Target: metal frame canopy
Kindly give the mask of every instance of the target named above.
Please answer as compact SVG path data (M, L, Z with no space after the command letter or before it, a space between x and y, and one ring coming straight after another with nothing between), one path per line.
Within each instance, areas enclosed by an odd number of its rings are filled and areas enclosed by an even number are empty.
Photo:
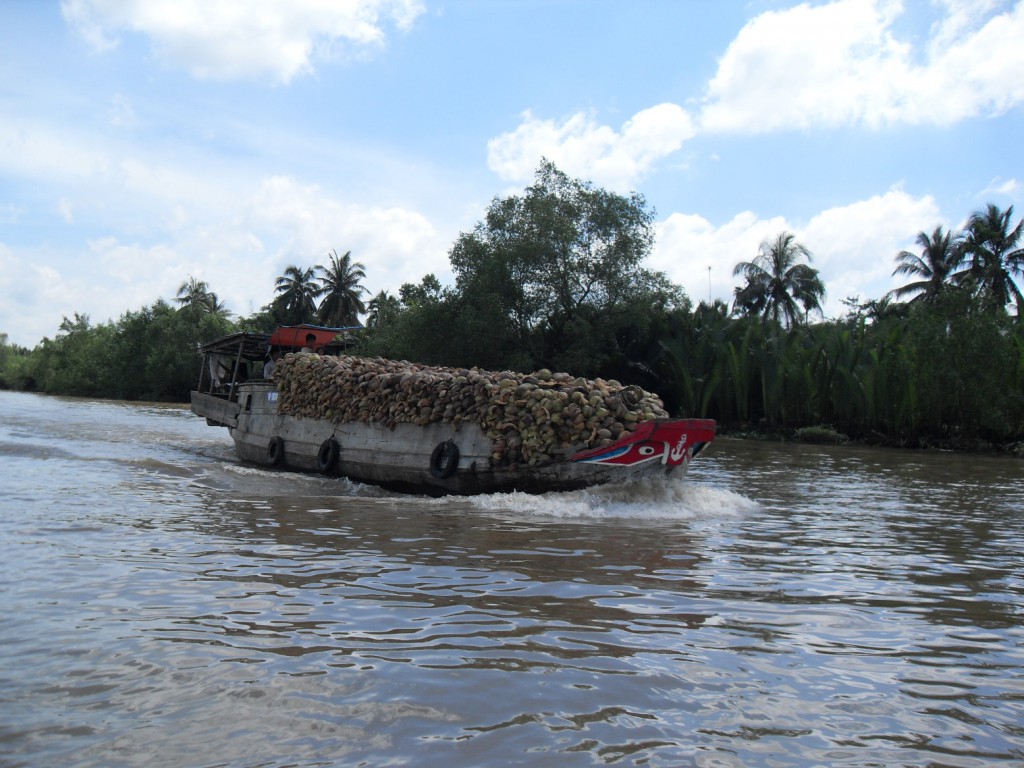
M199 351L205 354L212 353L236 355L240 354L241 358L247 360L261 360L266 356L270 334L248 332L237 332L199 346Z

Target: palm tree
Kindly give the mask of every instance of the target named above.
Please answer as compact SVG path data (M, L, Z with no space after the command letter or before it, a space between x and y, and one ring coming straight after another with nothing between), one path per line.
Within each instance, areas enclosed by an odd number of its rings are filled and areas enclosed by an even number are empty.
M897 266L892 274L914 277L918 279L889 293L898 300L911 295L910 303L918 301L930 302L934 300L945 288L964 258L962 234L954 234L950 231L943 232L942 227L938 225L930 236L924 230L918 234L916 240L921 249L921 254L917 255L905 250L899 252L896 257Z
M190 275L188 279L180 285L175 300L180 304L181 308L192 307L200 311L225 316L229 314L224 304L220 302L216 294L210 290L209 286L205 281L197 280Z
M760 245L758 255L752 262L742 262L736 265L733 275L745 277L746 284L735 289L734 311L750 315L759 314L764 318L783 323L788 327L799 323L801 318L798 303L806 316L812 310L821 312L821 300L825 294L825 288L816 270L806 264L798 263L800 257L811 261L812 255L805 246L795 241L795 234L783 231L774 238L765 239Z
M367 309L360 296L367 291L358 281L365 278L364 264L351 261L351 250L339 258L335 250L330 253L330 267L323 268L325 274L321 288L324 296L318 311L318 317L321 323L331 326L352 326L358 324L358 315L365 313Z
M973 283L981 294L990 297L995 306L1004 307L1011 299L1016 301L1018 315L1024 316L1024 296L1014 280L1014 273L1024 274L1024 248L1020 247L1021 239L1024 234L1024 221L1020 221L1011 231L1010 223L1013 213L1013 205L1003 212L995 205L990 203L984 211L975 212L970 218L966 227L967 235L964 246L967 268L956 276L960 281Z
M319 267L303 268L290 264L285 270L283 275L276 278L275 291L279 294L274 301L274 306L279 312L283 323L296 325L310 322L316 315L316 298L324 291L317 278Z
M401 308L399 299L382 290L368 302L368 316L366 322L367 328L372 329L385 326L391 318L399 312Z

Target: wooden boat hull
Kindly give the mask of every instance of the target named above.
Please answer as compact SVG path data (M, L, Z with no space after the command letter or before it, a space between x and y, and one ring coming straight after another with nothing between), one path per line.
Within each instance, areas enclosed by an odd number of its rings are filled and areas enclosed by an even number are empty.
M272 382L254 382L240 385L237 401L195 391L192 395L192 410L210 423L228 427L240 459L258 464L343 477L397 491L438 496L519 491L529 493L574 490L601 484L629 482L650 476L684 476L690 460L714 439L714 422L709 420L656 420L639 424L636 430L609 446L565 455L542 465L492 463L492 440L474 423L434 423L423 426L399 422L392 427L383 424L355 422L335 423L319 419L299 418L277 412L278 393Z

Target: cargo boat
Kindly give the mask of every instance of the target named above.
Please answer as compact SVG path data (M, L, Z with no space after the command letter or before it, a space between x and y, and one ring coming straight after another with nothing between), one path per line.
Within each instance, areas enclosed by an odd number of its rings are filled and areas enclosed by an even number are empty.
M343 355L354 329L306 325L281 327L272 334L237 332L199 347L204 359L197 387L191 394L191 410L212 425L228 427L239 458L260 465L338 476L400 492L438 496L520 491L528 493L575 490L602 484L630 482L651 477L682 477L690 463L714 438L714 420L654 418L637 421L615 438L594 446L578 445L551 452L540 461L495 461L494 442L479 422L468 419L450 419L419 423L359 419L312 418L292 413L281 405L289 393L265 373L264 364L272 350L275 355Z

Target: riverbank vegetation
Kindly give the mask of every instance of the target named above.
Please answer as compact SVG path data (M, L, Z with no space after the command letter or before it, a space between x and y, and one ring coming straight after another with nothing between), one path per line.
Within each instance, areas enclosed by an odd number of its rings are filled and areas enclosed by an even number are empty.
M528 371L544 368L635 383L660 394L672 414L715 418L725 430L775 434L816 442L854 440L896 445L971 448L1020 444L1024 436L1024 298L1015 279L1024 273L1021 222L1013 223L1013 210L990 205L970 216L962 233L937 229L917 236L918 251L894 254L894 273L909 281L891 294L870 300L847 299L844 317L825 320L820 314L825 291L809 250L786 231L765 241L752 261L736 261L734 301L693 304L665 275L643 266L653 246L653 213L641 195L621 196L569 177L545 161L524 194L495 199L473 231L460 234L449 253L455 283L444 288L433 274L402 286L396 296L382 291L364 301L365 265L331 251L327 267L289 265L275 283L273 300L252 316L233 318L206 283L189 277L172 304L163 301L95 326L83 314L64 319L57 335L29 350L12 345L0 333L0 383L2 387L69 395L185 401L198 373L197 344L237 330L270 331L279 324L365 325L356 353L412 360L428 364Z

